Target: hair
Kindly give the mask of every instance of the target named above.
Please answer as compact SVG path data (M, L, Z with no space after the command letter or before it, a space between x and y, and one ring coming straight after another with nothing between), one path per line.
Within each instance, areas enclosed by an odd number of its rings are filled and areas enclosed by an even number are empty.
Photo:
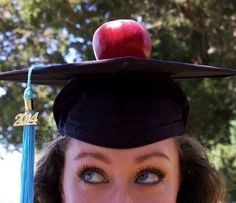
M44 150L42 155L36 165L36 169L34 179L34 202L37 203L60 203L62 202L61 195L61 179L64 166L65 152L68 145L69 141L71 138L63 136L59 136L50 142Z
M209 160L206 150L195 138L188 136L179 136L175 137L175 141L178 148L180 159L180 169L181 179L180 188L177 201L179 203L216 203L225 202L226 191L225 184L223 177Z
M179 152L180 158L181 182L176 203L216 203L225 201L225 186L223 178L217 171L213 164L209 160L205 149L197 140L189 136L186 135L174 137ZM34 194L35 203L41 202L46 203L58 203L62 202L61 195L61 181L64 165L64 158L66 149L71 138L59 136L46 147L43 154L37 163L34 180L35 196Z

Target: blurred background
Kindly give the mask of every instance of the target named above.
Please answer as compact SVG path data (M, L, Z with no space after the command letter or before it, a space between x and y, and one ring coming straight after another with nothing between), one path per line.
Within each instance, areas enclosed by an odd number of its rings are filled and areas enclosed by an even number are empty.
M152 58L159 59L181 61L194 63L236 68L236 0L147 0L143 1L137 0L64 0L0 0L0 71L25 68L36 63L42 63L46 64L76 62L95 59L92 49L91 42L94 31L104 22L120 18L130 18L141 22L148 30L152 39ZM191 109L188 127L191 134L199 139L208 149L211 160L224 175L228 186L228 196L229 202L236 202L236 77L232 78L199 79L179 81L189 98ZM0 203L18 202L21 142L22 128L13 128L12 125L15 115L23 111L23 94L24 84L20 84L1 82L0 91ZM34 86L35 96L35 107L41 114L40 125L37 129L37 154L43 149L44 144L52 139L55 131L55 125L51 111L53 100L61 87Z

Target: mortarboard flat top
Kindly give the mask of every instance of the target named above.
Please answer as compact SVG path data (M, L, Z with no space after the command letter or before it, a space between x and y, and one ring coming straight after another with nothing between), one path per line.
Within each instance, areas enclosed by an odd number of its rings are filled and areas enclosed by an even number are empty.
M147 59L135 57L119 57L121 58L116 58L94 61L87 61L78 63L74 63L58 65L54 65L48 66L44 68L34 69L32 76L32 83L36 84L53 85L64 85L69 79L76 77L88 77L95 76L97 77L102 76L113 75L121 73L127 74L128 73L134 74L136 73L145 74L149 74L153 76L158 75L156 76L164 75L169 77L173 79L196 78L211 77L219 77L236 75L236 70L227 68L216 67L212 66L178 62L170 61L165 61L153 59ZM26 82L27 79L28 69L23 69L17 70L8 71L0 73L0 80Z

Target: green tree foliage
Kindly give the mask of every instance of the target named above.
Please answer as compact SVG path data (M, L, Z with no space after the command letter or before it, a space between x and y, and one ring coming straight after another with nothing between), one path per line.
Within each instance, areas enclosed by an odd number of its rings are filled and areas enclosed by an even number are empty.
M110 1L100 0L59 0L55 1L49 0L0 0L0 71L23 68L35 63L58 63L75 62L94 59L91 44L92 36L97 27L106 21L121 18L131 18L142 22L150 32L153 44L152 58L181 61L229 67L236 67L236 0L147 0L143 1L135 0L114 0ZM224 172L231 190L236 188L235 164L236 160L235 143L236 135L235 131L236 125L236 78L223 78L221 79L200 79L185 81L180 81L190 100L191 109L188 127L192 135L198 137L209 149L218 168ZM22 96L24 87L22 84L2 83L2 93L0 107L0 142L8 147L13 145L20 148L21 136L21 129L13 129L11 125L16 114L22 110L23 103ZM37 130L37 143L39 150L44 143L52 138L55 127L51 112L52 101L58 91L57 87L38 86L34 88L37 96L36 107L41 113L40 126Z

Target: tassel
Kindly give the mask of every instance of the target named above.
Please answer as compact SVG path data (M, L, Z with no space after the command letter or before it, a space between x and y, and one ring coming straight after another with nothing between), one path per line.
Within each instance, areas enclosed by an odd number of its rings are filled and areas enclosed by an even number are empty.
M29 68L28 75L27 86L24 92L25 109L25 113L23 114L18 114L16 117L17 121L14 124L14 126L24 126L23 129L22 153L21 172L21 193L20 202L23 203L33 203L34 195L34 166L35 144L35 125L37 124L38 118L38 113L34 114L33 103L33 94L31 80L32 73L33 69L37 66L32 66ZM37 68L42 66L38 65Z

